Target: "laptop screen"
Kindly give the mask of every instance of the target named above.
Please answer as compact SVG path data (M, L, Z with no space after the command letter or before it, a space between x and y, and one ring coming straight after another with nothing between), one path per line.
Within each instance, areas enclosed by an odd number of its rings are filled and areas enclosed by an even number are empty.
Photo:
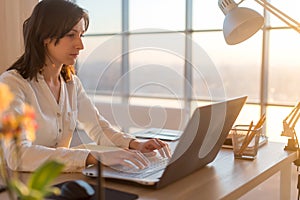
M157 187L161 187L176 180L185 176L206 165L214 160L222 146L228 134L240 112L247 98L246 96L237 98L197 108L194 112L183 133L174 152L169 164L164 173Z

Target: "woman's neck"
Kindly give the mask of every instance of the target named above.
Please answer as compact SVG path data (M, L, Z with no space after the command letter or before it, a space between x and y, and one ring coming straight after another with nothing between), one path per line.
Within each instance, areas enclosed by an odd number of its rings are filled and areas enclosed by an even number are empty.
M60 84L60 75L61 67L51 66L44 66L43 70L42 71L42 75L43 75L45 80L47 83L51 83L55 85Z
M61 67L59 67L45 66L42 71L42 76L43 74L44 79L50 90L56 100L57 103L59 103L60 93L61 86L60 73Z

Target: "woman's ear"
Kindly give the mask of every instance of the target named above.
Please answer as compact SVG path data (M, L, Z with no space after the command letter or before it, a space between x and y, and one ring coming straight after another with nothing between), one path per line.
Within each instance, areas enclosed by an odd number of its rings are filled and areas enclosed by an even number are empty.
M49 38L48 38L44 40L44 44L45 48L50 42L52 40Z

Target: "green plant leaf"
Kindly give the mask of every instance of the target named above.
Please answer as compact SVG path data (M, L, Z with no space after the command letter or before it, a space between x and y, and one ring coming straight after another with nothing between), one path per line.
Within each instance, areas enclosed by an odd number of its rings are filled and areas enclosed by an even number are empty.
M20 200L41 200L48 195L52 194L59 195L60 193L60 189L56 187L45 187L43 191L30 188L27 187L24 183L17 179L12 179L10 182L10 187L16 194Z
M60 174L64 166L62 163L52 160L53 161L48 161L46 162L37 169L30 177L28 181L28 187L33 189L45 192L48 192L49 190L49 186L54 179Z
M11 188L17 195L17 196L21 197L26 196L31 192L28 189L28 188L24 183L17 179L11 179L9 182L9 188Z

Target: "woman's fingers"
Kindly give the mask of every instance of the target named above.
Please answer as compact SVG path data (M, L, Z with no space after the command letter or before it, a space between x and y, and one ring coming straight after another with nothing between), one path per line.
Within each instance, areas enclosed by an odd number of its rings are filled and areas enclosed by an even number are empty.
M155 143L157 144L157 148L159 152L162 157L166 157L170 158L171 156L171 154L169 146L167 143L165 143L158 139L154 139Z
M99 155L100 153L101 162L104 164L109 166L116 165L120 164L124 166L131 167L129 168L136 167L142 169L148 166L150 162L149 161L146 157L146 156L141 153L140 151L134 150L129 150L125 149L127 150L123 150L104 152L93 152L94 157L97 157L97 153Z
M168 144L158 139L152 139L145 142L142 142L139 150L132 150L128 149L115 151L103 152L95 152L95 155L100 155L102 164L109 165L109 166L121 164L122 165L130 168L134 167L142 169L148 166L150 163L146 156L150 156L148 154L154 155L157 153L153 150L157 150L162 157L165 157L170 158L171 156L171 152ZM145 156L144 153L146 153L147 154Z
M126 158L138 167L138 168L142 169L146 167L150 164L149 160L147 159L145 155L143 155L140 151L134 150L135 151L129 150L130 153L131 151L131 155Z
M154 151L149 152L143 153L146 157L152 157L157 155L158 154Z
M120 164L129 167L133 167L141 169L143 169L149 165L150 163L148 159L139 151L133 150L135 151L129 150L128 149L125 156L124 154L124 158L123 156Z
M159 151L161 155L161 156L171 158L171 153L169 147L170 146L164 146L160 149L159 150Z
M143 142L141 142L140 147L140 151L145 154L145 153L149 154L150 153L155 153L154 150L158 150L159 154L163 157L167 157L170 158L171 156L171 152L168 144L164 142L159 139L150 139L150 140Z

